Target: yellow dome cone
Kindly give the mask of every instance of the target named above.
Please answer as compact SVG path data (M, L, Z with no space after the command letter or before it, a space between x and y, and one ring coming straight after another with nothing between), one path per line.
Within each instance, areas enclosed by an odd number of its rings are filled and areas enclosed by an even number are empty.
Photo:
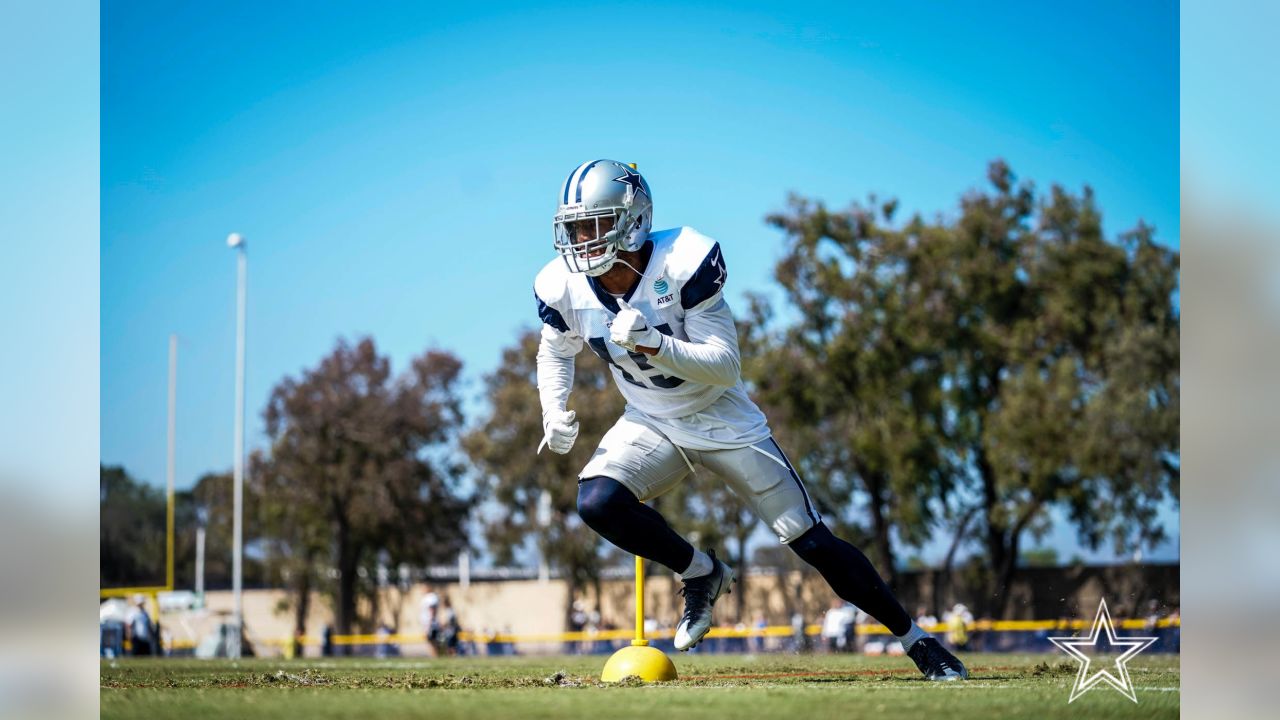
M602 682L617 682L629 677L636 677L646 682L677 680L677 672L673 663L663 652L649 645L644 635L643 586L643 559L636 556L636 636L631 645L615 652L606 663L601 676Z

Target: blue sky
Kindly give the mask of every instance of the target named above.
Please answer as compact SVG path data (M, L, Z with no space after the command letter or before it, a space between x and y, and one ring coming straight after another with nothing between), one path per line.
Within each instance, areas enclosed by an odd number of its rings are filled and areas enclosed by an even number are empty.
M988 160L1002 156L1022 178L1095 189L1111 235L1146 220L1169 246L1179 245L1178 16L1173 3L994 4L826 5L579 4L551 6L386 3L221 3L105 2L102 13L101 136L101 458L151 482L164 482L167 337L180 336L177 485L231 466L235 262L223 239L236 230L249 239L248 427L250 448L262 444L260 412L274 383L315 363L341 337L371 335L399 367L431 344L455 351L466 363L471 396L518 330L537 321L529 295L533 275L551 256L551 216L563 177L582 160L603 157L638 163L654 191L656 226L692 225L723 242L729 266L731 301L747 291L768 291L781 237L762 221L794 191L840 206L871 193L898 197L908 211L952 213L961 192L980 184Z

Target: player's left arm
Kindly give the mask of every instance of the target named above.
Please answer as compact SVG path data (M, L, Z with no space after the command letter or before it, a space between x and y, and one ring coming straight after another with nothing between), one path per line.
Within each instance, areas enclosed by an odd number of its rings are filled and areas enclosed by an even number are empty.
M684 321L685 333L690 337L687 341L664 335L654 353L649 353L649 363L667 374L700 383L730 387L739 382L741 365L735 324L731 309L718 291L715 296L686 313Z
M740 376L740 357L734 318L722 294L728 271L718 242L709 250L696 271L682 284L680 302L685 311L684 328L689 340L685 341L669 336L661 336L661 342L649 352L650 364L661 369L666 374L701 383L728 387L738 383Z

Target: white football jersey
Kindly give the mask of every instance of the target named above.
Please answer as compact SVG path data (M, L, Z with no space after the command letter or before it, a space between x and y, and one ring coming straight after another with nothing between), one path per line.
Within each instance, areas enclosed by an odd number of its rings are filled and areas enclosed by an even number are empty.
M704 449L745 447L770 436L765 417L749 398L739 377L731 386L709 384L666 374L650 362L650 357L609 343L609 327L619 309L616 299L588 275L570 272L559 257L546 264L535 280L535 294L543 329L543 349L562 357L575 355L584 344L609 366L616 384L628 403L627 413L652 424L681 446ZM685 341L700 341L686 332L686 318L697 313L711 321L701 323L702 327L714 325L737 357L736 333L722 291L728 275L719 244L689 227L650 232L652 250L638 285L622 299L645 316L660 333Z

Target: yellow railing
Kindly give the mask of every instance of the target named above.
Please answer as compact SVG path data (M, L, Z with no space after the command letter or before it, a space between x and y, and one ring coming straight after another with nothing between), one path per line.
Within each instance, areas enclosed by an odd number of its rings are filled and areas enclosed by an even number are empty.
M490 643L553 643L627 640L634 639L635 631L624 629L522 634L461 632L458 639L463 642ZM1091 622L1083 620L979 620L965 626L970 631L1014 632L1079 630L1091 627ZM417 633L397 633L388 635L370 634L334 635L332 640L335 645L348 646L425 643L425 636ZM789 637L793 635L793 627L780 625L761 628L712 628L706 637L711 638ZM857 625L855 630L858 635L889 635L891 631L879 624ZM1121 629L1144 630L1151 627L1145 619L1128 619L1116 623ZM284 647L293 641L287 637L255 639L261 644ZM649 638L668 639L674 637L674 629L659 629L644 633ZM308 635L300 639L304 646L313 647L323 645L323 637ZM1180 619L1161 619L1154 624L1157 628L1180 627ZM175 640L168 646L173 649L190 649L196 644L189 640ZM933 633L945 633L950 627L941 623L923 629ZM805 634L811 636L820 635L821 625L814 624L805 626Z

